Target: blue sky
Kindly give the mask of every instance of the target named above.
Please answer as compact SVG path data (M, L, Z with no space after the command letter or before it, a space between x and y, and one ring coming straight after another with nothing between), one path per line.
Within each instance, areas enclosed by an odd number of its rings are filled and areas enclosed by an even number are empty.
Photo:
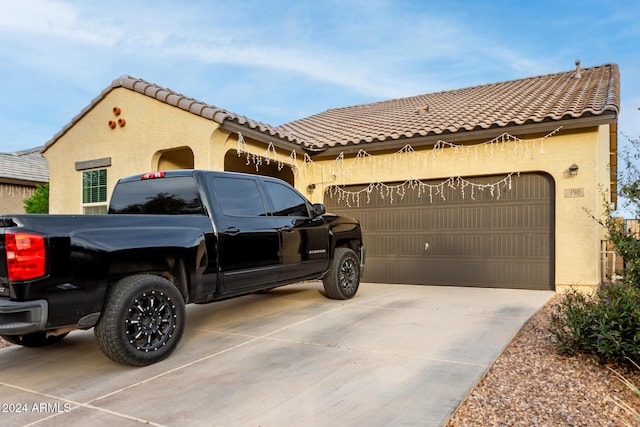
M620 65L622 104L619 129L632 137L640 136L640 2L633 0L601 1L507 1L315 0L281 1L257 0L147 1L3 0L0 18L0 127L0 152L10 152L43 145L109 84L125 73L169 88L199 100L274 126L332 108L571 70L579 57L584 67L613 63Z

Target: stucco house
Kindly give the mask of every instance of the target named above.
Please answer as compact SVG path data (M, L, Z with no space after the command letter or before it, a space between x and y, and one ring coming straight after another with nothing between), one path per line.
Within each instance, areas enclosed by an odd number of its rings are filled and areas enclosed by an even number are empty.
M620 100L618 67L614 63L581 69L579 63L570 71L330 110L279 126L268 125L131 76L118 77L46 144L42 152L49 162L51 179L50 208L51 213L104 213L116 179L136 173L179 168L196 168L260 173L278 176L292 183L314 202L324 202L330 210L358 217L364 226L367 255L366 281L381 282L561 290L569 286L595 287L602 278L602 250L607 236L585 211L600 215L604 201L615 204L617 125Z
M30 149L8 153L0 153L0 214L5 213L24 213L24 199L31 197L37 185L47 184L49 178L47 161L40 154L42 147L38 147Z

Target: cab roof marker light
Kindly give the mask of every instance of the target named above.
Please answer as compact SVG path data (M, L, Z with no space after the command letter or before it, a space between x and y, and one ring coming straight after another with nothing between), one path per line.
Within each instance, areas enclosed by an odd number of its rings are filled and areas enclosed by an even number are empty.
M141 175L141 180L153 179L160 178L164 178L165 176L165 172L161 171L159 172L152 172L146 173Z

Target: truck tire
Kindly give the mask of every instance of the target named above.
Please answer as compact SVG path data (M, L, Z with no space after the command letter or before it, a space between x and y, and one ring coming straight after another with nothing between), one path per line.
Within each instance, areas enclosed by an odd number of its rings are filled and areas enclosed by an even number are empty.
M162 360L169 356L177 346L183 334L185 319L185 302L179 290L169 281L161 277L153 275L135 275L124 278L110 287L102 314L94 330L99 346L105 355L116 362L136 366L146 366Z
M47 336L45 331L39 331L22 335L1 335L5 340L13 344L20 345L26 347L41 347L51 345L62 341L68 333L64 333L59 335L55 335Z
M352 298L358 290L360 278L360 265L359 260L356 254L353 250L346 248L336 248L333 260L328 274L323 280L325 294L328 298L344 300Z

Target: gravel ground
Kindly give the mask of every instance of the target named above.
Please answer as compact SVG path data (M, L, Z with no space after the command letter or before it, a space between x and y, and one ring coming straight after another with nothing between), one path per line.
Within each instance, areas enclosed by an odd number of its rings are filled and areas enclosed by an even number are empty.
M608 367L600 365L587 356L564 357L556 354L547 331L550 306L561 296L556 296L542 309L529 320L490 369L487 374L460 405L448 423L448 427L483 426L640 426L640 420L635 420L616 404L616 400L629 404L636 411L640 412L640 397L634 395ZM640 373L613 367L640 388ZM9 344L0 338L0 348Z
M607 366L600 365L590 357L583 355L567 357L556 354L547 328L551 305L562 297L558 294L542 309L531 318L492 366L486 375L461 404L448 423L448 427L479 426L640 426L640 420L634 419L613 402L617 399L632 406L634 410L640 412L640 397L634 395ZM635 385L640 387L640 372L612 366Z

